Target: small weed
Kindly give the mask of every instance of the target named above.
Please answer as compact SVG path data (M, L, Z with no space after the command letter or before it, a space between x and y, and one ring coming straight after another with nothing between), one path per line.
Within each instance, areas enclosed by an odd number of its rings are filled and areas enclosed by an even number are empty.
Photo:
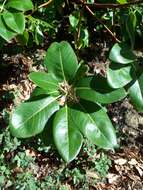
M93 157L95 154L97 150L96 151L96 147L95 144L94 144L88 140L85 140L83 148L83 152L86 152L88 156L89 157Z
M106 177L106 176L108 173L108 171L111 165L111 160L107 157L109 156L105 155L106 154L102 152L101 156L99 160L95 161L95 170L98 172L101 177Z
M17 149L18 147L19 145L20 147L21 141L19 140L15 137L14 138L11 136L9 131L8 130L7 128L1 135L0 133L0 144L2 144L3 149L0 150L4 153L5 152L11 152Z
M11 188L9 189L32 190L48 189L53 190L66 190L70 189L70 185L73 189L85 190L89 190L91 185L96 184L97 180L96 179L92 179L86 174L87 170L92 171L98 173L101 178L103 178L107 175L111 162L105 153L102 153L100 159L95 159L95 155L97 154L96 146L89 141L85 141L81 154L82 155L70 164L64 164L63 162L59 162L59 166L55 167L56 168L51 167L48 169L48 173L46 173L39 178L36 174L39 169L44 166L45 162L43 162L41 166L38 165L36 155L39 154L43 155L48 154L46 155L51 155L51 146L45 146L40 139L36 142L39 144L32 143L36 141L25 141L23 146L20 140L11 136L7 128L4 132L0 134L0 141L1 147L0 154L1 152L0 159L0 188L4 189ZM25 144L30 147L38 153L34 156L27 155L26 151ZM52 154L54 159L53 152ZM69 185L65 185L68 183Z

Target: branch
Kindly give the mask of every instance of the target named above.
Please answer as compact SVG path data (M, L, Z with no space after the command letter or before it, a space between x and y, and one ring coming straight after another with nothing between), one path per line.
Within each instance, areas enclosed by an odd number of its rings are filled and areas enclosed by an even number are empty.
M84 0L80 0L80 1L85 8L90 14L91 15L92 15L94 19L95 19L104 26L104 27L116 42L119 42L117 43L121 42L113 33L103 22L102 20L96 17L94 13L89 7L87 4L85 4Z
M40 8L48 6L53 0L49 0L49 1L38 6L38 9L40 9Z
M27 16L29 16L33 14L39 9L43 7L47 7L50 3L52 3L53 0L49 0L49 1L40 5L35 9L31 12L32 13Z
M123 8L133 5L142 4L143 2L142 0L138 0L138 1L131 2L123 4L118 4L104 3L97 3L89 4L85 3L85 5L94 7L99 8L105 9L108 8L116 9L117 8Z

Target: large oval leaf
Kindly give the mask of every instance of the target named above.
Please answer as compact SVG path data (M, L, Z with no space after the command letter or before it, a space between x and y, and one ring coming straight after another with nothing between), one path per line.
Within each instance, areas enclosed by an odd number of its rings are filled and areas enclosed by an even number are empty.
M20 34L22 34L24 32L25 26L25 18L23 13L18 13L4 12L3 15L4 20L7 26L14 31Z
M0 36L7 41L11 40L12 38L16 36L16 33L9 29L8 29L3 20L2 15L0 15Z
M30 10L34 9L33 8L33 4L31 0L23 0L25 1L17 0L12 0L8 1L8 3L6 5L7 8L11 8L21 11L25 11L23 12Z
M69 108L66 106L56 113L53 125L53 131L54 141L57 148L60 154L65 161L68 162L72 161L77 155L79 152L82 145L82 140L83 140L82 136L74 122L74 121L70 114L70 108Z
M57 80L53 75L52 73L38 72L32 72L29 76L30 80L36 84L36 85L45 90L45 92L46 92L51 95L55 96L59 95L59 85Z
M123 87L130 82L133 78L133 76L132 65L124 66L117 64L111 63L107 70L107 78L109 85L113 88L119 88Z
M76 89L76 93L80 98L91 101L105 104L110 103L112 103L120 100L124 98L127 94L125 90L123 88L117 89L116 90L111 88L108 84L105 78L102 77L98 75L95 77L88 77L81 79L77 85Z
M137 79L133 81L132 84L129 89L129 95L131 99L131 100L135 106L138 111L143 112L143 74L140 75L140 76L136 78Z
M44 127L51 115L59 109L59 106L56 100L56 98L48 97L43 99L35 101L22 103L21 105L17 107L12 116L10 124L10 129L13 135L20 138L25 138L33 136L41 132L44 128Z
M48 72L53 73L59 81L68 81L73 79L77 69L78 69L78 62L75 54L72 48L68 42L62 41L64 42L58 43L56 42L51 45L48 50L47 53L45 61L45 65L47 66L48 70Z
M112 48L109 55L109 59L114 62L123 64L127 64L131 63L135 61L136 57L132 51L127 45L122 43L120 44L116 43Z
M83 135L98 146L102 148L108 149L112 149L116 147L117 147L117 143L115 131L110 120L107 115L105 109L102 108L96 104L88 101L83 101L82 99L79 104L71 108L71 116L75 124L78 128L83 134Z

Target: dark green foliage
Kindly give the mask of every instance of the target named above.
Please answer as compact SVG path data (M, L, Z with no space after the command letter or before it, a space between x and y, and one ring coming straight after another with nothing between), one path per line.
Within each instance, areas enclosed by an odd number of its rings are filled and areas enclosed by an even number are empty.
M140 112L143 112L143 70L139 63L138 59L137 58L126 44L115 44L112 48L109 55L110 60L114 62L112 63L111 63L107 71L107 79L110 86L114 88L125 87L125 88L137 110ZM124 63L124 67L123 65Z
M4 1L0 8L1 9L0 14L0 36L7 41L11 40L14 37L19 34L23 34L23 33L25 29L25 21L26 23L24 12L28 11L33 9L33 4L31 0L24 1L22 4L20 0L16 0L10 1L10 0L8 1Z
M83 142L83 138L85 137L100 147L107 149L112 149L117 146L116 135L110 120L106 112L100 103L110 103L124 98L127 95L123 89L113 91L112 89L101 83L103 92L96 92L96 88L92 88L97 86L97 91L101 91L95 83L99 83L98 78L91 77L89 78L83 75L83 78L77 77L77 73L81 74L78 70L82 67L78 64L76 56L69 43L63 41L60 43L53 43L48 50L45 63L48 68L48 74L39 72L30 74L30 78L40 89L45 91L47 97L31 101L26 102L17 107L12 116L10 124L10 129L13 135L21 138L25 138L33 136L42 132L48 120L52 114L56 112L51 126L49 126L53 131L53 136L54 142L61 156L66 162L70 162L76 157L80 150ZM49 136L47 130L47 138ZM44 93L41 90L41 95ZM37 95L40 95L39 91Z

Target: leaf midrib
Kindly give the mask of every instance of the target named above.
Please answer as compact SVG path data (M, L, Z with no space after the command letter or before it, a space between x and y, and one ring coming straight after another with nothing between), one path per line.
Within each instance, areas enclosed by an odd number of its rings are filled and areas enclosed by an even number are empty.
M60 63L63 76L64 81L66 81L66 79L63 66L62 54L61 53L60 47L59 46L59 51L60 59Z

